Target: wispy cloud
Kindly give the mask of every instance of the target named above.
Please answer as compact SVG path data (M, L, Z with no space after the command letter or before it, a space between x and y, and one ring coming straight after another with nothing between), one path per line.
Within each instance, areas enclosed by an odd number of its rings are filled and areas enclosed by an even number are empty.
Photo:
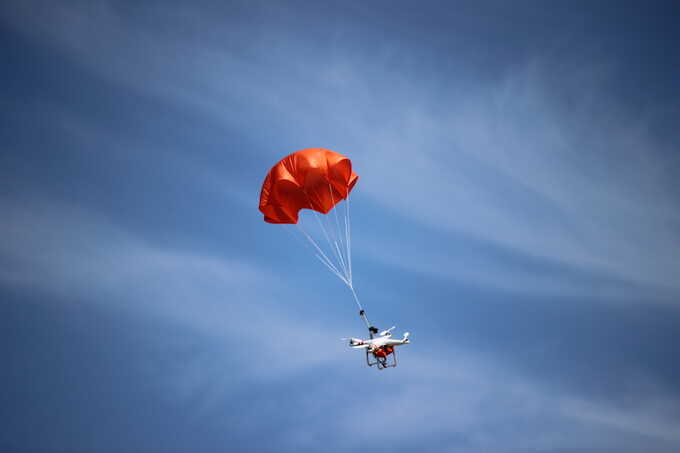
M295 353L305 341L319 341L328 335L311 326L303 333L299 330L302 320L282 310L277 300L290 296L291 288L270 268L262 268L256 264L159 246L137 237L116 226L105 218L64 203L25 199L20 202L3 200L0 204L7 218L0 228L0 235L3 239L0 249L2 284L43 295L47 304L54 300L76 300L80 303L99 304L102 308L127 311L185 326L198 334L218 339L238 348L255 348L268 364L276 363L279 371L331 359L326 357ZM266 372L263 363L251 362L251 372ZM267 336L256 335L255 332L268 332ZM268 338L280 338L272 343Z
M321 347L340 335L336 327L323 331L276 307L275 299L293 297L279 277L253 263L237 262L160 247L135 237L98 216L64 204L28 199L19 204L2 200L2 211L11 214L1 228L2 284L38 292L48 299L76 298L82 303L95 303L177 324L197 335L209 337L215 346L229 350L229 367L209 349L195 352L171 372L162 367L152 374L163 397L210 417L213 424L234 398L258 380L286 383L349 359L346 350ZM672 397L642 398L622 409L610 403L586 401L576 394L556 389L487 360L470 351L448 349L445 362L421 349L408 355L408 365L391 374L347 376L348 388L323 389L323 381L308 386L309 396L325 391L326 399L307 405L300 399L295 421L287 421L280 440L285 444L311 447L320 443L326 426L304 422L320 411L333 415L334 433L327 434L339 449L371 444L378 449L386 441L375 437L376 432L390 433L389 445L401 442L407 447L426 437L466 452L485 448L508 452L518 448L547 448L551 446L586 448L595 445L627 451L627 445L644 435L661 447L680 444L675 428L676 417ZM377 392L361 390L362 398L356 401L347 394L365 378L365 385L386 390ZM257 350L257 360L250 360L249 353L242 357L238 351ZM309 344L324 348L324 354L309 353ZM326 405L344 399L342 410L332 409ZM366 406L375 414L385 415L368 419L364 416ZM658 406L652 401L666 401Z
M189 17L216 33L215 37L191 28L171 35L137 26L132 18L103 1L84 5L51 5L42 10L60 19L46 21L19 4L8 11L11 25L60 49L105 78L145 93L195 109L224 124L246 125L255 111L282 127L278 132L279 147L272 148L266 132L260 139L269 161L291 147L312 144L335 146L353 156L356 166L364 175L360 189L396 214L444 231L460 233L529 257L535 257L582 272L593 272L647 288L656 287L656 300L670 300L679 290L677 216L669 169L678 165L671 152L649 131L655 112L635 113L607 95L607 86L614 77L613 66L583 57L574 64L547 56L521 62L498 77L482 81L458 80L454 91L442 96L433 95L433 89L448 83L434 75L427 85L407 60L394 72L395 56L386 43L381 58L366 59L361 53L350 53L351 42L339 39L313 72L303 65L306 54L323 52L309 43L293 39L280 41L273 52L266 34L233 24L227 30L205 11L190 9L175 12L144 9L140 18L160 14L169 22ZM539 281L536 286L562 291L570 282ZM507 267L496 273L499 287L506 287L501 274L514 272ZM491 275L486 275L484 284L494 284ZM240 45L247 45L247 56L238 50ZM266 74L257 68L270 67ZM291 13L283 7L279 14Z
M616 449L620 451L638 451L641 444L653 445L660 451L672 451L680 442L674 426L678 416L644 400L638 400L624 408L607 402L586 402L577 395L518 374L511 369L501 367L467 351L453 348L451 358L444 361L427 353L409 356L409 366L397 370L394 375L368 376L364 378L373 392L349 387L345 389L325 389L329 397L329 402L319 401L314 411L334 415L331 421L335 431L328 433L323 426L295 423L287 431L286 442L298 444L302 438L313 444L323 437L337 448L350 450L363 445L380 450L386 447L407 450L424 445L444 451L514 451L532 449ZM328 406L338 399L345 401L339 415ZM311 389L313 394L323 384L314 384ZM678 403L670 398L666 402L671 406Z
M593 49L522 56L496 72L475 64L488 49L473 38L442 40L427 31L428 42L398 37L415 32L422 9L401 24L375 23L385 12L370 5L353 8L331 21L323 10L337 5L297 8L297 4L262 2L190 5L144 2L75 1L71 2L5 2L0 8L0 22L31 57L42 52L64 64L63 70L92 83L84 106L48 91L25 102L18 94L11 109L24 136L11 141L3 181L12 189L0 196L0 287L48 303L84 304L146 320L163 331L164 345L140 345L152 396L220 431L206 442L223 443L223 432L264 450L374 450L499 451L556 450L677 451L678 392L663 385L677 375L667 356L641 359L645 352L673 336L674 322L656 326L657 315L618 327L615 333L645 336L658 327L664 332L648 341L623 345L591 325L615 312L598 304L598 315L582 307L594 301L677 302L680 285L676 155L653 126L665 106L636 110L611 91L619 76L615 61ZM536 341L547 358L555 342L568 343L587 329L582 342L563 349L576 355L589 339L604 343L570 370L555 357L528 367L514 350L506 361L502 334L476 349L469 333L415 332L398 368L382 373L364 367L362 356L338 341L360 327L348 293L321 290L342 287L320 267L296 268L300 253L281 231L263 233L243 218L257 219L257 190L267 168L285 153L307 146L326 146L350 155L361 178L354 196L354 257L363 265L362 289L377 299L366 304L392 316L400 327L441 325L456 315L458 326L480 320L451 304L435 304L467 284L506 301L551 300L550 326L557 326L565 313L580 320L543 344L541 328L520 338L517 348ZM151 128L111 119L137 111L163 117ZM603 386L610 377L627 383L603 392L575 384L583 371ZM48 128L63 154L33 148L28 135L40 136ZM174 198L181 198L194 215L221 219L217 226L196 225ZM410 290L422 295L422 305L407 308L413 319L400 319ZM355 319L334 318L334 301L350 306ZM587 361L611 353L616 371ZM143 197L130 215L116 210ZM616 306L622 320L648 308L627 311ZM559 307L564 298L583 302L583 306ZM436 29L444 35L456 28L447 22ZM174 143L173 128L189 128L176 136L187 141ZM129 217L158 209L135 224ZM176 328L183 346L172 345ZM480 328L491 333L496 318ZM198 346L182 349L188 337ZM488 309L478 316L501 317ZM562 381L544 377L565 373ZM267 440L251 443L265 431Z

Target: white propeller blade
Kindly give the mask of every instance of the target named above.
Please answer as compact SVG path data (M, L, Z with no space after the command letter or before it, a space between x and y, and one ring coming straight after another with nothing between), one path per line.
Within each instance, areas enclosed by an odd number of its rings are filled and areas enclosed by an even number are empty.
M383 336L389 335L393 329L395 329L396 326L392 326L392 327L388 329L381 332L380 335Z

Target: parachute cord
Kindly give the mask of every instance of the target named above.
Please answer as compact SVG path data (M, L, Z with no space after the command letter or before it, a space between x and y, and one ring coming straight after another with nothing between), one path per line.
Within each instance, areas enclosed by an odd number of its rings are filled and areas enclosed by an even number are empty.
M318 252L315 256L335 275L347 285L351 292L356 304L359 309L359 313L370 332L371 325L359 300L352 282L342 276L342 275L315 241L304 229L300 224L295 224L298 228Z
M342 269L345 276L342 280L348 279L348 272L345 266L344 262L336 249L334 248L328 232L323 223L318 212L314 209L310 198L306 191L303 192L307 198L309 204L309 208L313 213L320 227L323 232L329 247L333 253L336 257L338 263Z
M318 252L315 256L325 265L326 265L328 269L345 283L349 286L349 282L339 271L328 257L323 251L312 237L298 224L296 224L299 229Z
M359 300L357 296L356 292L354 288L351 284L348 284L349 287L351 291L355 301L359 309L359 313L366 325L370 332L371 325Z
M359 300L353 285L351 252L351 236L350 207L349 192L345 198L346 206L344 221L345 245L347 261L348 281L349 281L348 286L357 305L359 312L369 331L372 327ZM340 226L336 215L336 221L338 229L338 234L340 231Z
M337 260L338 267L342 269L344 277L348 279L348 271L347 269L341 253L337 245L337 241L331 241L330 236L326 227L326 226L321 218L321 215L314 211L314 214L318 221L320 226L323 231L328 243L330 249L331 249Z
M300 224L295 224L298 228L317 251L315 255L331 272L347 285L359 310L359 314L372 336L373 334L373 328L357 295L353 285L351 257L351 231L349 194L345 199L346 203L346 209L344 221L344 235L345 237L344 244L341 238L341 231L340 224L336 212L337 240L331 240L329 233L324 224L318 212L314 209L308 194L303 190L308 201L310 209L315 217L326 239L330 248L338 261L338 266L336 266L311 235L306 232ZM334 205L334 200L331 187L329 183L330 196ZM345 255L340 249L338 242L342 245L345 250Z
M342 251L346 251L347 247L346 238L345 234L345 243L343 243L343 236L341 233L340 223L338 217L337 209L333 209L333 212L335 220L335 229L337 241L335 246L339 248L339 256L344 259L345 268L348 280L349 278L349 259L348 255L343 256ZM332 204L334 207L336 204L334 199L333 190L331 183L329 181L328 186ZM338 201L339 204L342 200L341 198ZM340 244L340 247L338 247L338 240Z

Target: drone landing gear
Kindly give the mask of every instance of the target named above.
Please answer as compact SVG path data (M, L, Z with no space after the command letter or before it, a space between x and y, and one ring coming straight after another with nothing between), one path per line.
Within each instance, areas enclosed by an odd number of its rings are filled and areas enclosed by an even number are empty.
M376 365L379 370L396 367L397 365L396 352L393 347L389 347L383 348L373 352L366 350L366 358L368 366L372 366ZM392 355L392 360L388 360L390 355ZM371 357L372 355L375 361L371 361Z

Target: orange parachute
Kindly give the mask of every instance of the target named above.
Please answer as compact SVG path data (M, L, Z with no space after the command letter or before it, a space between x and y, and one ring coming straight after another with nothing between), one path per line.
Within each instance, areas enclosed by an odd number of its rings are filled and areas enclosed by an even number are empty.
M309 148L294 152L281 160L268 173L261 189L259 209L264 215L265 222L279 224L297 224L300 209L310 209L326 214L340 201L347 198L359 177L353 172L350 159L336 152L322 148Z

